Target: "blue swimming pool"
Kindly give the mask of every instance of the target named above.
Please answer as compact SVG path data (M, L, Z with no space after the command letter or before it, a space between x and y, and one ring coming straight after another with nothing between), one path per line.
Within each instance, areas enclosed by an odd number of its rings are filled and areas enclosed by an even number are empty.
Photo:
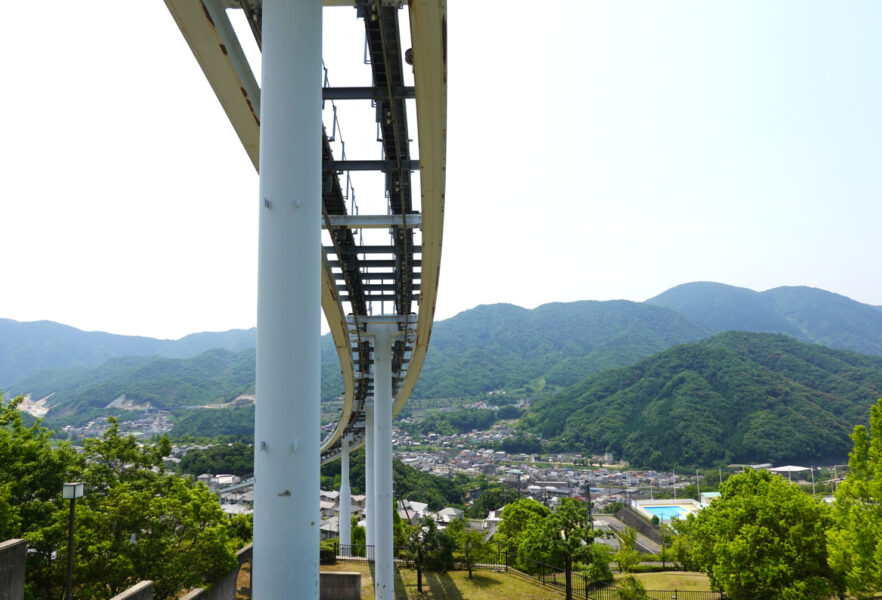
M669 520L674 517L685 518L689 513L689 511L681 506L673 505L667 505L659 506L642 506L642 508L652 514L657 516L662 520Z

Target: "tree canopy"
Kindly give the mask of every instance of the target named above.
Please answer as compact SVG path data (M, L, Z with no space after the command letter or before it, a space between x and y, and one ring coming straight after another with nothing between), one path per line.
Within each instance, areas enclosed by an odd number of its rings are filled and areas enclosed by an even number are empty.
M829 533L829 548L831 565L843 573L848 591L858 598L871 598L882 589L882 398L870 410L869 432L862 424L856 427L852 436L854 448L849 458L850 472L837 490L833 512L837 527Z
M747 469L744 473L733 476L722 484L719 497L708 507L678 525L680 533L676 548L681 564L706 572L715 588L722 589L731 600L752 600L756 598L809 599L827 599L841 591L841 582L827 561L826 534L833 524L829 508L779 475Z
M27 598L37 600L59 598L63 591L67 553L68 503L61 500L62 482L79 480L85 484L85 496L77 501L74 547L74 596L82 600L109 598L141 580L153 579L155 599L173 598L182 590L207 584L226 573L236 564L235 551L250 539L250 524L245 517L226 518L215 496L204 485L165 472L162 459L170 453L170 443L166 438L155 444L140 445L133 436L122 436L114 420L101 439L86 439L80 455L66 444L52 445L51 432L37 422L25 428L16 407L20 399L0 405L0 453L4 458L0 470L0 534L4 537L24 537L29 549L26 589Z

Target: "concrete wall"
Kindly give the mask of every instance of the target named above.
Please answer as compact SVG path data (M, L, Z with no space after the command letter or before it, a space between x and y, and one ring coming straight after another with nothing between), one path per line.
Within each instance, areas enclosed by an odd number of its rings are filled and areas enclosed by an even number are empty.
M237 594L237 582L240 569L245 562L251 561L254 547L250 544L237 551L237 556L238 564L230 573L212 582L209 592L201 588L192 590L180 600L236 600Z
M658 530L629 506L624 506L616 512L615 517L628 526L633 528L638 532L644 535L656 543L661 543L661 539Z
M142 581L129 589L113 597L111 600L153 600L153 585L152 581Z
M361 573L357 572L320 572L320 600L361 600Z
M26 554L26 542L20 538L0 542L0 600L23 600Z

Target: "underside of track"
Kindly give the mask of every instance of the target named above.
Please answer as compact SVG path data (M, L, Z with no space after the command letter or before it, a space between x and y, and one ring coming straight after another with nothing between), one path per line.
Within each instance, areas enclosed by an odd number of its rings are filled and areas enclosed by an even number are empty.
M351 449L364 442L366 405L373 393L373 346L366 327L373 322L396 323L398 334L392 348L394 416L402 409L415 385L427 351L434 315L442 246L446 153L446 9L444 0L412 0L408 3L411 49L403 48L399 19L403 2L384 0L325 0L325 5L354 7L353 16L362 19L373 84L368 87L324 87L322 97L329 101L356 100L373 103L382 155L375 160L348 160L335 154L326 122L318 150L322 152L322 219L330 241L323 247L321 303L339 358L343 379L343 408L338 421L322 442L321 462L337 459L344 436L349 436ZM228 9L242 9L259 48L262 43L262 0L165 0L256 169L259 165L260 91L227 14ZM382 173L387 201L387 214L356 215L354 200L347 205L346 186L340 180L347 172L368 170ZM408 104L415 104L419 158L412 157L408 126ZM358 232L370 229L388 230L388 243L362 244ZM419 209L415 209L411 174L419 170ZM413 86L405 86L405 68L413 68Z

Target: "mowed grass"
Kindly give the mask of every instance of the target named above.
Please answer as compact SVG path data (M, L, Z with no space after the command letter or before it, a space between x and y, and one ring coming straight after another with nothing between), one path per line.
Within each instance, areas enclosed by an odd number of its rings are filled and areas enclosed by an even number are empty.
M635 579L641 582L647 590L666 590L689 591L711 591L710 582L706 575L702 573L674 571L667 571L665 572L643 573L634 574ZM629 574L617 574L615 577L616 581L627 578Z
M416 571L411 569L396 568L395 579L395 600L500 600L507 599L530 600L559 600L562 596L537 584L529 582L508 574L484 570L474 571L472 579L468 579L468 571L452 571L445 573L423 572L423 594L417 593ZM362 600L374 600L373 581L369 565L362 563L338 563L334 565L321 565L321 571L339 571L360 572L362 576Z

